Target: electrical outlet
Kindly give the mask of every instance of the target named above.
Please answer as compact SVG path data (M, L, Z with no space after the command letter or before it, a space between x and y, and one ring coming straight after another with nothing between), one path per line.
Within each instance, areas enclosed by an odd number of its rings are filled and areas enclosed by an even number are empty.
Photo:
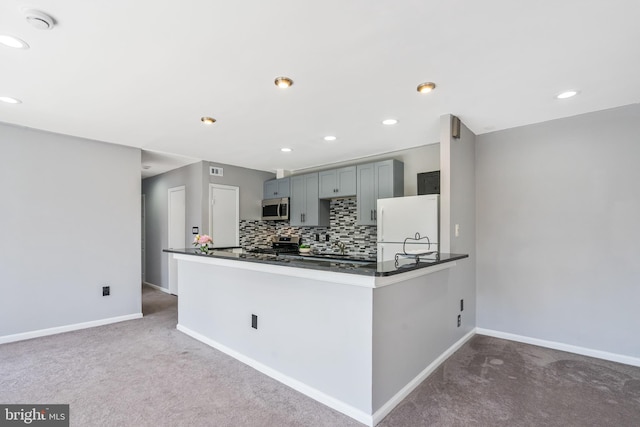
M461 312L464 311L464 301L462 298L460 301L460 310Z
M258 329L258 319L257 315L253 314L252 313L251 322L251 327L255 329Z
M458 315L457 320L457 327L460 327L461 325L461 315Z
M315 235L315 241L319 241L320 239L319 240L319 235L317 232Z
M326 242L330 241L330 237L329 234L326 234L325 237L325 241L328 241Z
M459 237L460 232L460 228L459 224L455 224L455 237Z
M102 289L102 295L105 296L109 296L110 294L110 286L103 286Z

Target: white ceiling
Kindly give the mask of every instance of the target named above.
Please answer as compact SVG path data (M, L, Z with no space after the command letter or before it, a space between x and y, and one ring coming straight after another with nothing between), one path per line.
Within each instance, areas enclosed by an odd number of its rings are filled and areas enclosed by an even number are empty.
M18 50L0 46L0 95L22 99L19 105L0 104L0 121L149 150L263 170L295 170L438 142L440 114L456 114L476 134L640 102L640 23L640 1L632 0L495 1L409 0L402 1L328 0L309 2L297 0L189 1L116 0L101 2L78 0L0 1L0 34L12 34L30 43L30 50ZM51 31L37 30L26 23L21 8L27 6L53 15L58 25ZM438 88L431 94L418 94L415 86L424 81L434 81ZM287 90L278 89L272 81L282 75L291 77L295 83ZM559 101L553 96L568 89L579 89L579 96ZM211 126L202 125L200 116L213 116L219 121ZM382 126L381 120L392 117L400 121L396 126ZM330 144L322 139L331 133L339 138ZM280 153L281 146L293 148L292 153Z
M142 170L141 175L143 179L153 176L194 163L198 162L201 160L191 158L146 150L142 150L141 157L141 164Z

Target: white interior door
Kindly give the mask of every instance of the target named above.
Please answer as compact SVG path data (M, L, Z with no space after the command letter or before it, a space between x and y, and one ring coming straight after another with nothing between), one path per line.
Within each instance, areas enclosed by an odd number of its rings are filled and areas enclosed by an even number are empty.
M210 217L209 226L210 234L213 240L213 247L239 246L239 187L214 184L210 184L209 199L210 210L209 217Z
M170 188L168 191L168 248L175 249L185 248L186 244L186 193L185 186ZM177 263L172 254L168 254L168 267L169 291L171 294L178 295Z

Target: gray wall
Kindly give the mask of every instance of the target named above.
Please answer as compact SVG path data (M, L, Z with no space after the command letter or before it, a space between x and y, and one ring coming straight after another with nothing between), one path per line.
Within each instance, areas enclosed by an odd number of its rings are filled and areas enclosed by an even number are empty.
M443 159L443 169L448 180L449 196L449 208L448 219L449 227L448 232L450 248L448 252L469 254L469 258L458 262L458 266L451 270L449 286L450 296L449 305L451 309L459 312L460 304L460 299L464 299L464 311L460 312L462 325L454 335L459 338L476 327L476 178L475 164L476 150L476 136L461 122L460 139L449 138L449 160L447 164ZM455 224L459 225L459 236L455 235ZM450 128L450 123L445 120L445 131ZM441 229L441 233L448 233Z
M5 190L0 212L0 337L44 329L141 313L140 267L140 150L24 128L0 124L0 180L4 185ZM111 296L102 298L102 287L105 283L111 286Z
M198 226L203 233L205 224L202 223L202 195L203 189L202 178L203 162L199 162L142 180L142 192L145 196L145 228L146 246L145 281L168 289L168 254L161 251L168 247L168 189L185 185L186 228L185 233L186 239L184 247L190 247L192 239L191 226Z
M478 137L477 154L477 239L478 327L635 357L640 357L640 312L637 306L640 299L640 186L640 104L487 134Z
M209 183L240 187L239 194L240 202L239 200L240 220L255 220L261 218L263 191L263 182L276 177L274 173L256 170L218 163L208 162L203 162L204 191L203 196L203 212L202 210L203 222L208 225L208 218L209 214L208 207L208 187ZM209 172L209 166L213 166L222 167L224 171L223 177L211 176Z

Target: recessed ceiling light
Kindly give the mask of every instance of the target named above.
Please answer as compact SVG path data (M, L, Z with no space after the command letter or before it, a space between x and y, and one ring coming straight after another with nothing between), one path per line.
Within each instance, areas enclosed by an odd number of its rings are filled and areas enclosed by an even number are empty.
M142 165L142 169L147 170L151 168L151 166L149 165Z
M430 92L436 88L436 84L432 82L425 82L417 86L417 91L420 93L426 93Z
M278 87L284 89L289 87L293 85L293 80L287 77L277 77L274 82Z
M398 120L394 119L386 119L381 122L385 125L394 125L398 123Z
M281 148L281 151L284 152L290 152L293 150L290 148Z
M326 141L335 141L337 139L336 136L328 135L330 136L325 136L324 139Z
M208 117L204 116L206 117L201 117L201 121L205 124L209 125L215 123L216 121L217 120L211 117Z
M566 99L574 96L578 94L578 91L572 90L568 91L566 91L561 93L556 96L557 99Z
M20 104L21 102L21 101L15 98L4 96L0 96L0 101L11 104Z
M12 36L6 35L0 35L0 44L2 44L8 47L19 49L27 49L30 47L27 43L20 39Z

